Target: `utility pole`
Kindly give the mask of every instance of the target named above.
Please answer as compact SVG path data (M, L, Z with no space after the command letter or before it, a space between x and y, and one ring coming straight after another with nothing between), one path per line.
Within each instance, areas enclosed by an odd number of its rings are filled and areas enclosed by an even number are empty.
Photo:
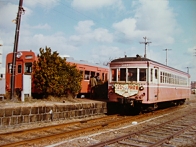
M169 50L173 50L171 49L164 49L162 50L166 51L166 66L167 64L167 53Z
M15 37L14 46L13 52L12 63L12 68L11 72L12 70L11 77L11 88L10 99L14 99L14 95L15 83L15 78L16 62L16 57L18 49L19 34L20 26L21 18L21 14L24 13L25 10L24 10L22 6L23 4L23 0L19 0L19 4L17 16L16 21Z
M3 50L0 49L0 57L1 55L0 62L0 68L2 68L2 54ZM4 45L0 44L0 47Z
M144 58L146 58L147 57L146 52L147 48L147 44L151 43L153 42L148 42L147 39L147 37L143 37L143 40L144 38L145 42L140 42L140 44L145 44L145 51Z
M189 75L189 68L191 67L187 67L187 72Z

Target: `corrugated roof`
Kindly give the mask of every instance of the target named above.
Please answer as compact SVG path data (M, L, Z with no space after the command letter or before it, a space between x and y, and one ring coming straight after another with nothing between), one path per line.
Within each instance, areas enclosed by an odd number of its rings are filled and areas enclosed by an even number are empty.
M109 69L109 67L101 64L92 63L84 60L75 60L72 58L66 58L67 63L68 62L71 62L76 64L80 64L92 66L103 68Z

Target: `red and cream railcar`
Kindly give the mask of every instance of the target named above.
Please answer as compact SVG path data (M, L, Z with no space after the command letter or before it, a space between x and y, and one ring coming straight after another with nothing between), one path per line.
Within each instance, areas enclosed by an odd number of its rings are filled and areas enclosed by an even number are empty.
M29 75L31 75L32 71L32 66L34 61L38 59L37 58L34 52L30 51L22 51L17 53L16 61L15 74L15 86L14 86L18 91L22 91L23 89L23 76L24 74ZM12 69L12 65L13 53L8 53L6 57L6 75L5 73L6 79L6 91L10 91L11 89L11 83Z
M81 86L82 88L79 94L79 95L84 94L84 95L88 93L89 93L90 89L89 88L89 80L91 75L94 74L95 76L99 74L100 80L104 81L108 81L108 75L109 67L103 65L90 63L86 61L79 61L75 60L72 58L68 58L65 60L71 64L76 64L77 67L83 75L83 79L81 83ZM30 75L32 74L32 70L33 62L37 60L37 57L34 52L30 51L21 51L17 53L16 63L15 80L15 89L17 89L20 91L24 90L23 89L23 75ZM6 90L9 91L11 90L11 83L12 67L12 63L13 53L8 53L6 59ZM33 89L33 85L32 87L32 93L33 93L37 92Z
M186 99L190 97L190 75L187 73L159 63L149 59L141 57L138 55L135 57L126 57L113 60L110 64L110 71L111 77L109 81L109 88L108 92L109 101L114 102L118 102L124 105L130 106L134 107L138 109L142 108L144 109L155 109L161 104L165 102L169 102L181 104L185 102Z

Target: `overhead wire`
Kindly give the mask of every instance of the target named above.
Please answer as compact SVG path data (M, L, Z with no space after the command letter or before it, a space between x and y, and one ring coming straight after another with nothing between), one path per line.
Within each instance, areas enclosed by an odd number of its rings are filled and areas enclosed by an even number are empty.
M97 21L91 17L88 16L84 14L79 11L74 9L71 7L60 1L61 5L62 4L73 11L87 18L92 20L98 24L99 24L106 27L107 28L108 28L110 27Z
M86 15L77 10L76 10L73 8L69 6L61 1L59 1L59 4L61 4L66 7L70 9L68 10L72 10L70 11L78 14L84 18L86 18L92 20L97 24L99 24L105 28L110 29L112 29L112 27L106 25L102 23L101 23L98 21L94 19L93 18ZM51 9L54 11L54 12L66 17L73 20L77 22L82 20L80 19L82 18L78 19L76 15L72 15L75 17L71 17L68 15L63 11L63 12L58 9L54 7L54 8ZM38 0L33 0L40 4L44 7L46 5Z

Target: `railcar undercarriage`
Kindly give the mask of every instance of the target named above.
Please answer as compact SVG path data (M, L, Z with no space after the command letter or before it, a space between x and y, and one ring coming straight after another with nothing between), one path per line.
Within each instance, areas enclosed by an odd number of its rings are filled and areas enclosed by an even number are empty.
M182 105L185 103L186 99L187 98L177 100L161 102L157 103L146 104L142 103L142 100L141 99L137 99L126 97L122 97L124 98L117 98L118 102L120 106L121 112L123 114L135 114L135 115L146 112L150 112L158 109L162 109L173 106Z

